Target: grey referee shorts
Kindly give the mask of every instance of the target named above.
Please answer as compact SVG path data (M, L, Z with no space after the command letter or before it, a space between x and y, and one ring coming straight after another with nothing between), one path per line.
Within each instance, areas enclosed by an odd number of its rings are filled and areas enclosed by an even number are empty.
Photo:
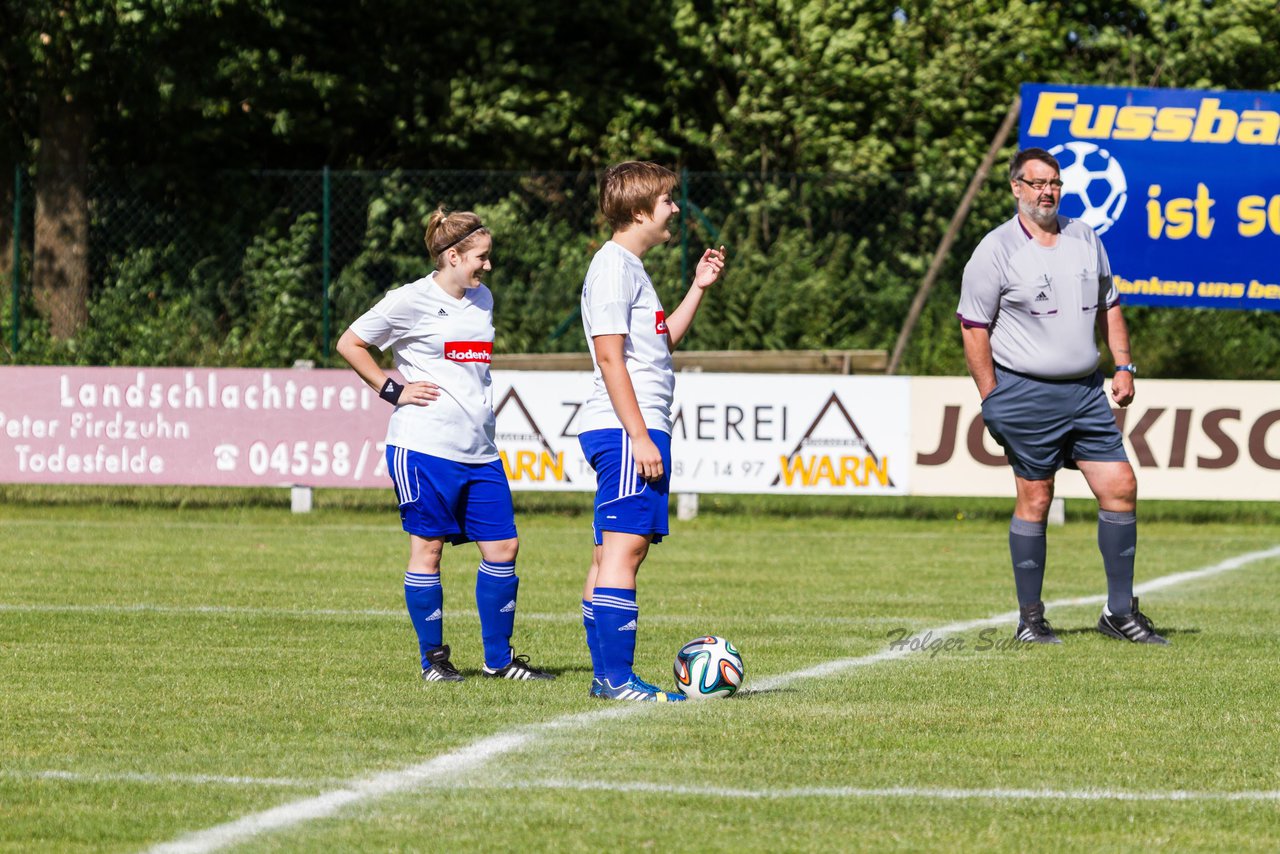
M1062 467L1076 468L1074 461L1128 461L1121 434L1107 400L1100 371L1079 379L1053 380L1035 378L996 365L997 385L982 403L982 414L988 431L1005 450L1015 474L1025 479L1038 480L1050 479Z

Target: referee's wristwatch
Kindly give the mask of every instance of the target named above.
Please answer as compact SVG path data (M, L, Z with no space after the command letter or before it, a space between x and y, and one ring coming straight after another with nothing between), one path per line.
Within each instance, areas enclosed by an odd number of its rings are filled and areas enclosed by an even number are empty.
M1134 376L1136 376L1138 372L1137 366L1132 363L1127 364L1116 365L1114 370L1118 373L1121 372L1126 372Z

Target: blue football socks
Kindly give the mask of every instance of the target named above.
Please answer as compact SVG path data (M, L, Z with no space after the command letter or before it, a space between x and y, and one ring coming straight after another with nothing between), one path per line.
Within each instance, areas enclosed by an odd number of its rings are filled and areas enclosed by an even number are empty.
M602 680L604 672L597 635L596 624L592 602L584 599L582 603L582 610L586 641L592 662L593 678Z
M515 562L503 563L481 560L476 578L475 597L480 620L485 662L490 669L503 668L512 661L512 655L510 641L513 633L519 580L515 573Z
M635 589L596 587L593 592L591 607L594 614L598 651L603 670L603 676L612 686L621 686L631 678L633 671L638 615Z
M424 670L429 664L426 653L443 645L442 612L443 595L439 572L431 574L406 572L404 579L405 601L411 621L418 638L422 664Z

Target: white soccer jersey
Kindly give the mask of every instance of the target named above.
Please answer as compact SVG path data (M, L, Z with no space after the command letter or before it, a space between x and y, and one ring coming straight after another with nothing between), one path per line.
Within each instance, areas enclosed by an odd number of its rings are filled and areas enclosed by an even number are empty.
M647 428L670 433L672 428L671 412L675 380L664 310L640 258L613 241L608 241L595 255L587 273L582 292L581 309L584 331L594 364L594 381L592 394L579 413L579 432L597 429L620 428L621 424L610 401L595 354L595 335L624 334L624 360Z
M483 285L467 290L462 299L454 299L435 283L433 274L389 292L381 301L352 324L350 329L362 340L382 350L392 347L395 367L407 382L428 381L440 386L440 396L425 407L411 405L397 406L390 418L385 441L391 445L463 463L483 463L497 459L490 365L494 337L492 293Z
M991 231L978 246L965 268L957 314L968 325L989 328L993 360L1011 370L1046 379L1078 378L1093 373L1100 359L1096 339L1097 317L1119 301L1106 252L1092 228L1078 220L1059 217L1059 239L1054 247L1046 247L1033 240L1016 216Z

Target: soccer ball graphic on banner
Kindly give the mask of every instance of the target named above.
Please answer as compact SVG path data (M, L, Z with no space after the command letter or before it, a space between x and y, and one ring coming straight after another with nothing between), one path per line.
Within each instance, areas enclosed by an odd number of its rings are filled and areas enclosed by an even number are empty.
M691 700L725 697L730 696L737 691L743 680L744 668L741 657L733 644L721 637L705 636L686 643L679 651L674 662L674 673L677 690Z
M1060 161L1062 185L1061 214L1079 219L1093 228L1099 234L1103 234L1113 226L1122 214L1127 200L1127 180L1120 162L1106 150L1093 143L1084 141L1073 141L1051 148L1048 152Z

